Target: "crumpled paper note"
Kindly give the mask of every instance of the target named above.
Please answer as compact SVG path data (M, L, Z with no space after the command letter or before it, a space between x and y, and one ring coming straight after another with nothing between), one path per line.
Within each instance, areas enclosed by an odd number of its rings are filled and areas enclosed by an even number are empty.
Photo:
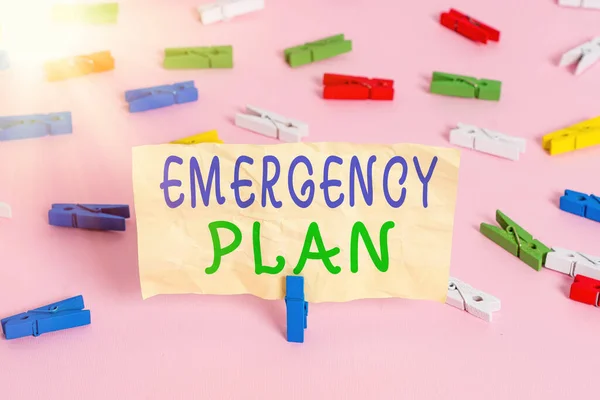
M300 257L309 223L318 223L325 248L339 247L339 253L330 259L340 273L331 273L320 260L308 260L300 273L305 279L305 295L308 302L339 302L365 298L386 298L393 297L445 301L448 283L460 155L459 150L412 144L379 145L342 143L295 143L275 145L218 144L179 145L173 144L142 146L133 149L133 182L138 234L139 269L143 299L160 294L251 294L266 299L282 299L285 295L285 275L292 275ZM380 229L389 220L396 225L388 231L389 268L384 272L376 268L363 241L358 240L358 271L351 272L351 232L356 221L362 221L370 234L377 255L381 256ZM240 229L242 240L238 248L223 257L217 272L209 274L205 271L213 262L213 244L208 225L217 220L233 222ZM196 182L196 205L192 209L190 187L190 159L196 158L205 185L213 156L218 156L220 165L220 191L226 202L218 205L213 186L208 207L204 205ZM355 178L355 205L350 207L349 167L351 156L357 156L364 174L369 157L377 156L373 166L373 204L365 204L359 181ZM314 200L309 207L301 208L292 202L288 185L289 164L298 155L306 156L314 169L310 177L304 164L297 165L292 179L297 197L307 199L301 192L302 184L309 178L315 182ZM275 198L283 203L280 208L274 208L269 200L262 208L263 186L263 158L266 154L276 156L281 166L279 181L272 187ZM327 207L321 187L325 160L330 154L343 158L342 165L330 164L329 179L341 179L341 186L329 188L329 195L333 201L343 192L345 201L337 208ZM245 164L239 169L240 179L249 179L253 186L240 189L240 198L245 199L254 194L255 202L247 208L239 208L231 188L236 160L240 155L254 158L253 165ZM276 257L282 256L286 263L281 272L273 275L255 273L255 249L253 245L253 224L260 221L260 251L263 265L276 266ZM183 203L174 209L167 206L161 184L165 178L165 161L172 155L182 158L182 165L171 163L167 179L182 181L181 186L169 188L170 200L175 201L183 194ZM394 156L401 156L406 162L406 176L401 186L403 168L399 165L390 168L386 186L390 198L398 200L405 188L405 200L399 208L391 207L384 195L383 175L386 164ZM423 202L423 186L413 161L416 156L425 176L435 156L437 161L427 188L427 208ZM221 247L231 243L234 235L230 231L220 230ZM274 170L271 164L268 179L273 176ZM312 251L317 249L313 242Z

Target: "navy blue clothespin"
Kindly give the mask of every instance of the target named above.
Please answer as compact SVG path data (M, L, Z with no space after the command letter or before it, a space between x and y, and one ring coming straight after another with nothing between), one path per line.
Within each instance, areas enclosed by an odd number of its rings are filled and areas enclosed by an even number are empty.
M126 227L125 223L125 219L130 217L129 205L113 205L91 204L52 204L52 208L48 211L49 224L53 226L68 227L97 230L125 231Z
M307 327L308 306L308 302L304 301L304 277L300 276L286 276L286 294L285 299L287 315L287 341L289 342L304 343L304 331Z
M0 50L0 70L5 70L10 68L10 64L8 54L6 51L2 50Z
M21 116L0 117L0 141L35 138L51 135L59 135L72 133L72 121L70 112L58 112L60 113L41 114L37 114Z
M89 310L85 310L83 297L81 295L45 306L1 320L2 330L7 340L31 336L37 337L42 334L91 324L91 315Z
M560 199L559 206L561 210L586 218L595 221L600 222L600 197L590 194L590 195L583 193L570 190L565 190L565 194Z
M161 108L177 104L192 102L198 100L198 92L194 85L194 81L188 81L167 85L132 90L125 92L125 98L129 105L130 113L139 112Z

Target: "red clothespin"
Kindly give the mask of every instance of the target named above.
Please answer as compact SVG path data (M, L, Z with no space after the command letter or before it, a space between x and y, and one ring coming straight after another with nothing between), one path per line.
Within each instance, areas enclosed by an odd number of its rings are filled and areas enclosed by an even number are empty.
M441 14L440 20L440 24L474 41L486 44L488 40L496 42L499 42L500 36L500 32L495 29L456 10L450 8L450 11Z
M324 99L338 99L361 100L365 99L380 100L393 100L394 96L393 80L379 79L371 79L364 77L358 77L325 73L323 77L323 82L324 86L323 95Z
M592 278L581 275L576 275L570 289L570 293L569 297L573 300L598 307L600 306L600 281Z

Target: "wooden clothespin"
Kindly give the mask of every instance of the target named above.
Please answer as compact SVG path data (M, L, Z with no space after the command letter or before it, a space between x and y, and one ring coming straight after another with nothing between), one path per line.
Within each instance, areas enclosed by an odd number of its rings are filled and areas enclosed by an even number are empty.
M537 271L539 271L545 263L546 255L552 250L540 241L534 239L533 236L509 218L498 209L496 212L496 220L500 227L485 223L480 223L480 232L489 239Z
M585 8L590 9L600 9L600 0L558 0L558 4L562 6L573 7Z
M85 75L113 70L115 66L115 61L109 50L86 55L78 56L47 62L44 67L48 81L57 81Z
M501 301L497 298L482 291L478 290L463 282L450 276L446 300L446 304L468 312L470 314L491 323L493 313L500 310L501 306Z
M344 34L340 34L301 45L285 49L284 53L286 61L291 67L297 67L337 56L352 51L352 41L345 39Z
M433 72L430 88L431 93L449 96L497 101L500 99L502 82L494 80L484 79L477 79L473 77L452 74L440 72Z
M54 22L67 23L107 24L116 24L117 22L119 7L118 3L99 3L95 4L58 4L53 6L52 11L52 18Z
M125 220L130 217L129 205L86 204L72 204L64 203L62 204L53 204L48 213L49 224L53 226L95 230L118 231L125 231Z
M264 9L265 5L265 0L219 0L215 2L202 5L197 8L200 18L202 24L207 25L222 21L228 21L232 18L250 13Z
M555 155L582 149L600 144L600 117L597 117L581 122L543 136L542 141L543 148L551 155Z
M267 137L278 139L282 141L291 143L296 142L300 142L302 138L308 136L308 124L301 121L290 119L272 112L247 105L246 108L247 113L240 113L236 114L235 121L236 126L258 133Z
M452 30L473 41L485 44L489 41L499 42L500 36L500 32L497 30L454 9L450 9L449 11L441 14L440 19L440 24Z
M565 66L577 63L577 66L575 71L575 75L580 75L597 62L600 58L600 37L597 37L567 52L562 57L558 66Z
M553 247L551 252L547 254L544 266L546 268L566 274L572 277L576 275L580 275L596 279L600 279L600 257L596 256L592 256L582 253L566 249Z
M198 47L176 48L169 48L165 49L165 55L163 65L165 69L210 69L233 68L233 50L232 46L215 46L211 47Z
M576 275L570 289L569 297L573 300L598 307L600 307L600 280L595 279L580 275Z
M526 140L522 138L514 137L490 130L477 127L476 126L458 123L457 128L450 131L450 142L455 145L472 149L485 153L513 160L518 160L520 154L525 152L526 144Z
M198 90L196 89L194 81L187 81L173 84L126 91L125 94L125 99L129 104L130 113L139 112L161 108L176 104L180 104L197 101L198 99Z
M323 86L324 84L323 95L323 99L337 99L360 100L370 99L375 100L393 100L394 96L394 81L385 79L371 79L364 77L360 77L325 73L323 77Z
M600 197L592 194L588 194L565 189L564 195L560 197L559 205L560 209L567 212L592 220L600 223Z
M59 113L41 114L36 114L20 116L0 117L0 141L24 139L43 137L48 135L52 136L72 133L72 121L70 112L57 112Z
M172 144L177 144L190 145L204 143L218 143L220 144L225 143L219 138L217 130L210 131L194 135L184 138L169 142Z

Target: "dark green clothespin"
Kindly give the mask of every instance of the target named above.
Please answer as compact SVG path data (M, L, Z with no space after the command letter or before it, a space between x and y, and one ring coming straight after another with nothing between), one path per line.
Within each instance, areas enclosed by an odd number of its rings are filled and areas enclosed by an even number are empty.
M481 223L480 228L480 232L485 236L513 255L517 257L538 272L544 266L547 254L552 250L539 241L534 239L533 236L509 218L498 209L496 212L496 220L501 228L485 223Z
M502 81L483 79L477 79L473 77L451 74L440 72L433 72L430 89L430 93L459 97L498 101L500 98Z
M233 51L232 46L215 46L211 47L169 48L165 49L165 56L163 64L164 68L169 69L197 69L220 68L233 68Z
M292 67L297 67L337 56L341 54L347 53L352 50L352 40L345 40L343 33L316 41L307 43L303 45L285 49L284 51L286 62Z

